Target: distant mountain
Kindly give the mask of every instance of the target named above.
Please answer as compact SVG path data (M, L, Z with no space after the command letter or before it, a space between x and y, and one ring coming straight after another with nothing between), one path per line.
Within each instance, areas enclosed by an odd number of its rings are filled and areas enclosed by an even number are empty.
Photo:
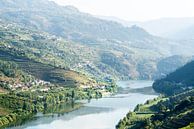
M194 23L193 25L182 29L168 36L174 39L183 40L194 40Z
M176 55L172 56L171 56L160 60L157 64L157 74L155 74L159 77L157 78L164 77L170 73L175 71L176 69L181 67L188 62L194 59L193 57L188 57Z
M154 35L166 38L175 39L191 39L194 32L193 25L194 27L194 18L163 18L155 20L145 21L146 22L131 21L127 21L114 17L96 16L98 17L105 20L111 21L115 21L124 25L125 26L129 27L133 25L137 25L143 28L147 31L153 35Z
M100 75L118 77L124 79L134 78L143 79L152 79L157 76L157 62L170 56L177 55L191 56L194 52L194 50L180 42L172 41L157 37L150 34L140 27L136 26L127 27L117 22L104 20L95 17L89 14L83 13L74 7L70 6L60 6L51 1L43 0L0 0L0 18L3 24L5 22L10 22L10 24L16 24L27 30L25 31L34 30L41 32L46 32L48 33L72 42L67 42L71 44L71 49L62 49L66 52L60 52L62 48L55 46L51 49L53 40L49 40L49 47L44 48L46 53L47 51L59 61L58 62L66 67L79 71L83 71L87 73L96 76ZM21 39L17 39L17 43L14 42L14 38L10 45L21 46L22 49L26 49ZM35 44L35 46L40 49L37 51L42 51L44 43L40 44ZM20 29L16 26L16 34L20 35ZM59 62L64 58L67 60L67 64ZM3 26L2 33L6 31L7 26ZM37 41L41 41L40 35L38 33ZM13 31L11 27L7 33L10 34L9 31ZM30 49L30 51L34 51L37 49ZM42 36L47 40L47 37ZM77 43L78 46L74 47ZM55 42L61 42L56 40ZM82 47L84 49L80 51ZM75 56L77 55L83 55L81 56ZM73 53L76 55L71 55Z
M174 34L180 31L193 25L194 25L194 18L163 18L161 19L155 20L146 22L141 24L140 26L142 27L152 34L167 38L176 39L178 39L178 37L170 37Z
M94 17L98 17L97 18L109 21L114 21L122 24L123 26L130 27L134 25L138 25L143 22L135 21L129 21L121 19L117 17L111 16L101 16L97 15Z
M158 80L154 82L153 87L157 92L163 93L169 95L174 95L172 94L183 92L185 90L186 90L190 89L194 87L194 61L193 61L178 69L174 72L170 74L166 77L162 79Z
M64 37L68 39L79 41L92 42L96 42L103 39L113 39L121 41L128 41L132 39L137 36L137 31L132 28L128 28L124 27L120 24L115 22L110 22L103 20L98 19L88 14L82 13L75 8L71 6L67 6L63 7L58 5L53 2L45 0L26 0L21 2L21 0L12 0L6 1L2 0L0 3L1 9L0 14L1 12L1 18L14 22L16 22L20 24L28 27L30 26L38 29L43 30L52 34ZM150 35L142 30L138 30L139 37L143 38Z

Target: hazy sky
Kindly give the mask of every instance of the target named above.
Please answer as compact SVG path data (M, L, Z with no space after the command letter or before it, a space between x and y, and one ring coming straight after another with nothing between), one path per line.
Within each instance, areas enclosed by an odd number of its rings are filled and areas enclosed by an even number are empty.
M123 19L131 21L142 21L164 17L194 17L194 0L53 0L59 3L65 5L72 5L76 7L81 11L96 15L105 16L114 16Z

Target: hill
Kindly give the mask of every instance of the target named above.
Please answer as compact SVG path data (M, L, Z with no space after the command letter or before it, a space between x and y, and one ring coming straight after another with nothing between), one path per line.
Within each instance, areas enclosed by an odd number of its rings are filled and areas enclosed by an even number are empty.
M155 78L159 78L163 77L162 78L178 69L179 68L180 68L186 64L188 62L189 62L194 59L193 57L188 57L176 55L172 56L171 56L160 60L157 64L157 74L155 74L159 76Z
M194 34L194 24L188 27L186 27L176 32L175 32L168 37L170 37L174 39L181 40L194 40L193 36Z
M146 103L137 105L133 112L129 111L127 115L122 119L119 122L116 127L118 129L135 129L144 128L155 129L157 128L162 129L166 129L191 128L193 127L194 117L194 88L194 74L193 76L194 68L194 61L191 61L191 62L171 73L164 78L162 79L156 80L153 85L154 90L162 94L164 94L152 100L148 100Z
M190 47L174 41L171 41L157 37L151 35L143 29L137 26L126 27L116 22L108 21L99 19L89 14L83 13L71 6L60 6L51 1L43 0L30 0L22 1L22 5L20 0L2 0L0 3L0 14L1 23L9 22L14 25L16 29L14 34L9 32L14 30L14 29L7 25L3 26L4 31L0 33L7 33L5 28L12 29L7 32L12 35L16 34L13 38L17 39L17 43L11 42L12 46L16 47L20 47L25 50L27 45L27 51L33 51L34 54L44 56L44 60L50 62L55 62L54 59L56 59L56 64L81 72L88 74L91 76L105 78L110 77L124 79L153 79L160 76L163 73L158 73L157 63L162 59L175 55L191 56L194 51ZM30 40L34 41L28 46ZM26 29L30 32L26 34L25 29ZM17 38L18 37L22 39L19 42ZM49 55L52 59L48 60ZM28 30L37 30L33 32ZM41 41L42 42L38 44L37 41ZM44 47L46 50L42 51ZM29 38L28 35L32 35ZM66 39L65 43L63 39ZM27 42L23 42L24 39Z
M101 19L107 20L110 21L115 21L122 24L123 25L127 27L131 27L133 25L137 25L143 28L151 34L154 35L159 36L164 38L177 39L175 40L186 39L190 39L192 38L194 22L194 18L193 17L177 18L161 18L159 19L142 22L134 21L126 21L115 17L111 17L95 16Z
M1 22L0 29L0 37L1 41L0 44L0 60L5 61L12 62L17 65L20 69L26 73L35 77L38 79L64 86L68 86L72 87L79 86L89 86L87 85L93 86L93 84L98 85L91 76L78 72L70 68L70 66L74 67L80 63L88 61L87 60L86 56L89 57L88 54L92 51L87 51L83 54L79 52L86 49L80 45L74 44L72 47L71 43L47 34L36 31L29 30L18 26L14 24L5 23Z
M1 12L1 18L10 21L29 27L31 27L48 32L52 34L68 38L74 40L79 41L84 40L82 41L86 43L90 41L94 43L103 39L113 39L121 41L128 41L134 38L135 34L133 34L133 29L123 27L122 25L115 22L110 22L103 20L98 19L88 14L82 13L74 7L70 6L60 6L51 1L45 0L26 0L21 2L21 0L11 0L9 1L3 0L0 2ZM141 37L149 36L149 34L143 31L140 31Z
M155 100L149 100L144 104L137 105L134 111L133 112L129 112L123 119L121 119L116 127L118 129L138 129L142 128L157 129L175 129L187 127L191 126L192 129L192 124L194 121L194 109L193 111L194 100L193 96L194 94L194 90L190 90L190 91L183 92L174 96L167 97L167 98L163 97L159 97L154 99Z
M175 94L191 88L193 88L194 84L193 72L194 70L194 61L193 61L178 69L174 72L168 75L164 78L159 80L156 80L153 85L153 88L158 92L163 93L169 95Z
M43 80L50 83L62 86L70 87L74 87L78 86L79 87L86 86L90 85L91 87L93 86L97 86L97 82L96 84L95 80L91 79L87 76L80 73L76 72L75 71L62 68L61 68L47 64L42 63L28 58L23 55L19 55L19 52L16 50L15 49L13 53L13 48L12 50L4 48L0 48L0 60L4 62L9 62L14 63L14 67L16 65L18 69L19 69L28 74L38 79ZM17 79L22 77L26 75L13 75L5 74L4 75L16 77L16 79ZM15 73L15 68L13 67L14 72L10 71L12 69L10 69L2 67L0 68L3 70L8 70L8 72ZM2 78L1 77L1 81L7 81ZM5 73L7 71L3 72Z

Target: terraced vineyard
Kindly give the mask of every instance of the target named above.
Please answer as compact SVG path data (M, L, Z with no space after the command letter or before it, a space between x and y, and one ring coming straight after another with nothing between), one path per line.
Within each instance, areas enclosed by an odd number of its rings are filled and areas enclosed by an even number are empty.
M46 81L63 86L67 86L72 87L84 85L89 85L94 86L92 85L97 85L95 81L86 76L74 71L61 68L52 66L53 65L45 64L35 61L24 56L21 55L23 54L18 55L16 53L17 51L14 53L8 49L3 48L5 49L0 48L0 59L3 60L15 62L22 70L31 75L35 76L35 77L40 79Z

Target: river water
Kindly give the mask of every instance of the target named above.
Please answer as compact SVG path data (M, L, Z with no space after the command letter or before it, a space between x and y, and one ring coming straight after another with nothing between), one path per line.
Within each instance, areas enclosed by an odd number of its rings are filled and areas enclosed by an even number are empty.
M108 97L96 100L92 100L88 103L84 104L84 106L79 109L62 115L44 116L39 117L20 126L14 127L11 129L114 129L119 120L125 116L129 110L133 110L137 104L144 103L146 100L151 99L157 97L157 95L153 94L134 93L128 92L129 93L124 92L126 93L121 93L116 95L112 97ZM151 81L119 81L117 84L124 89L127 88L135 89L138 88L150 87L151 86L153 82Z

